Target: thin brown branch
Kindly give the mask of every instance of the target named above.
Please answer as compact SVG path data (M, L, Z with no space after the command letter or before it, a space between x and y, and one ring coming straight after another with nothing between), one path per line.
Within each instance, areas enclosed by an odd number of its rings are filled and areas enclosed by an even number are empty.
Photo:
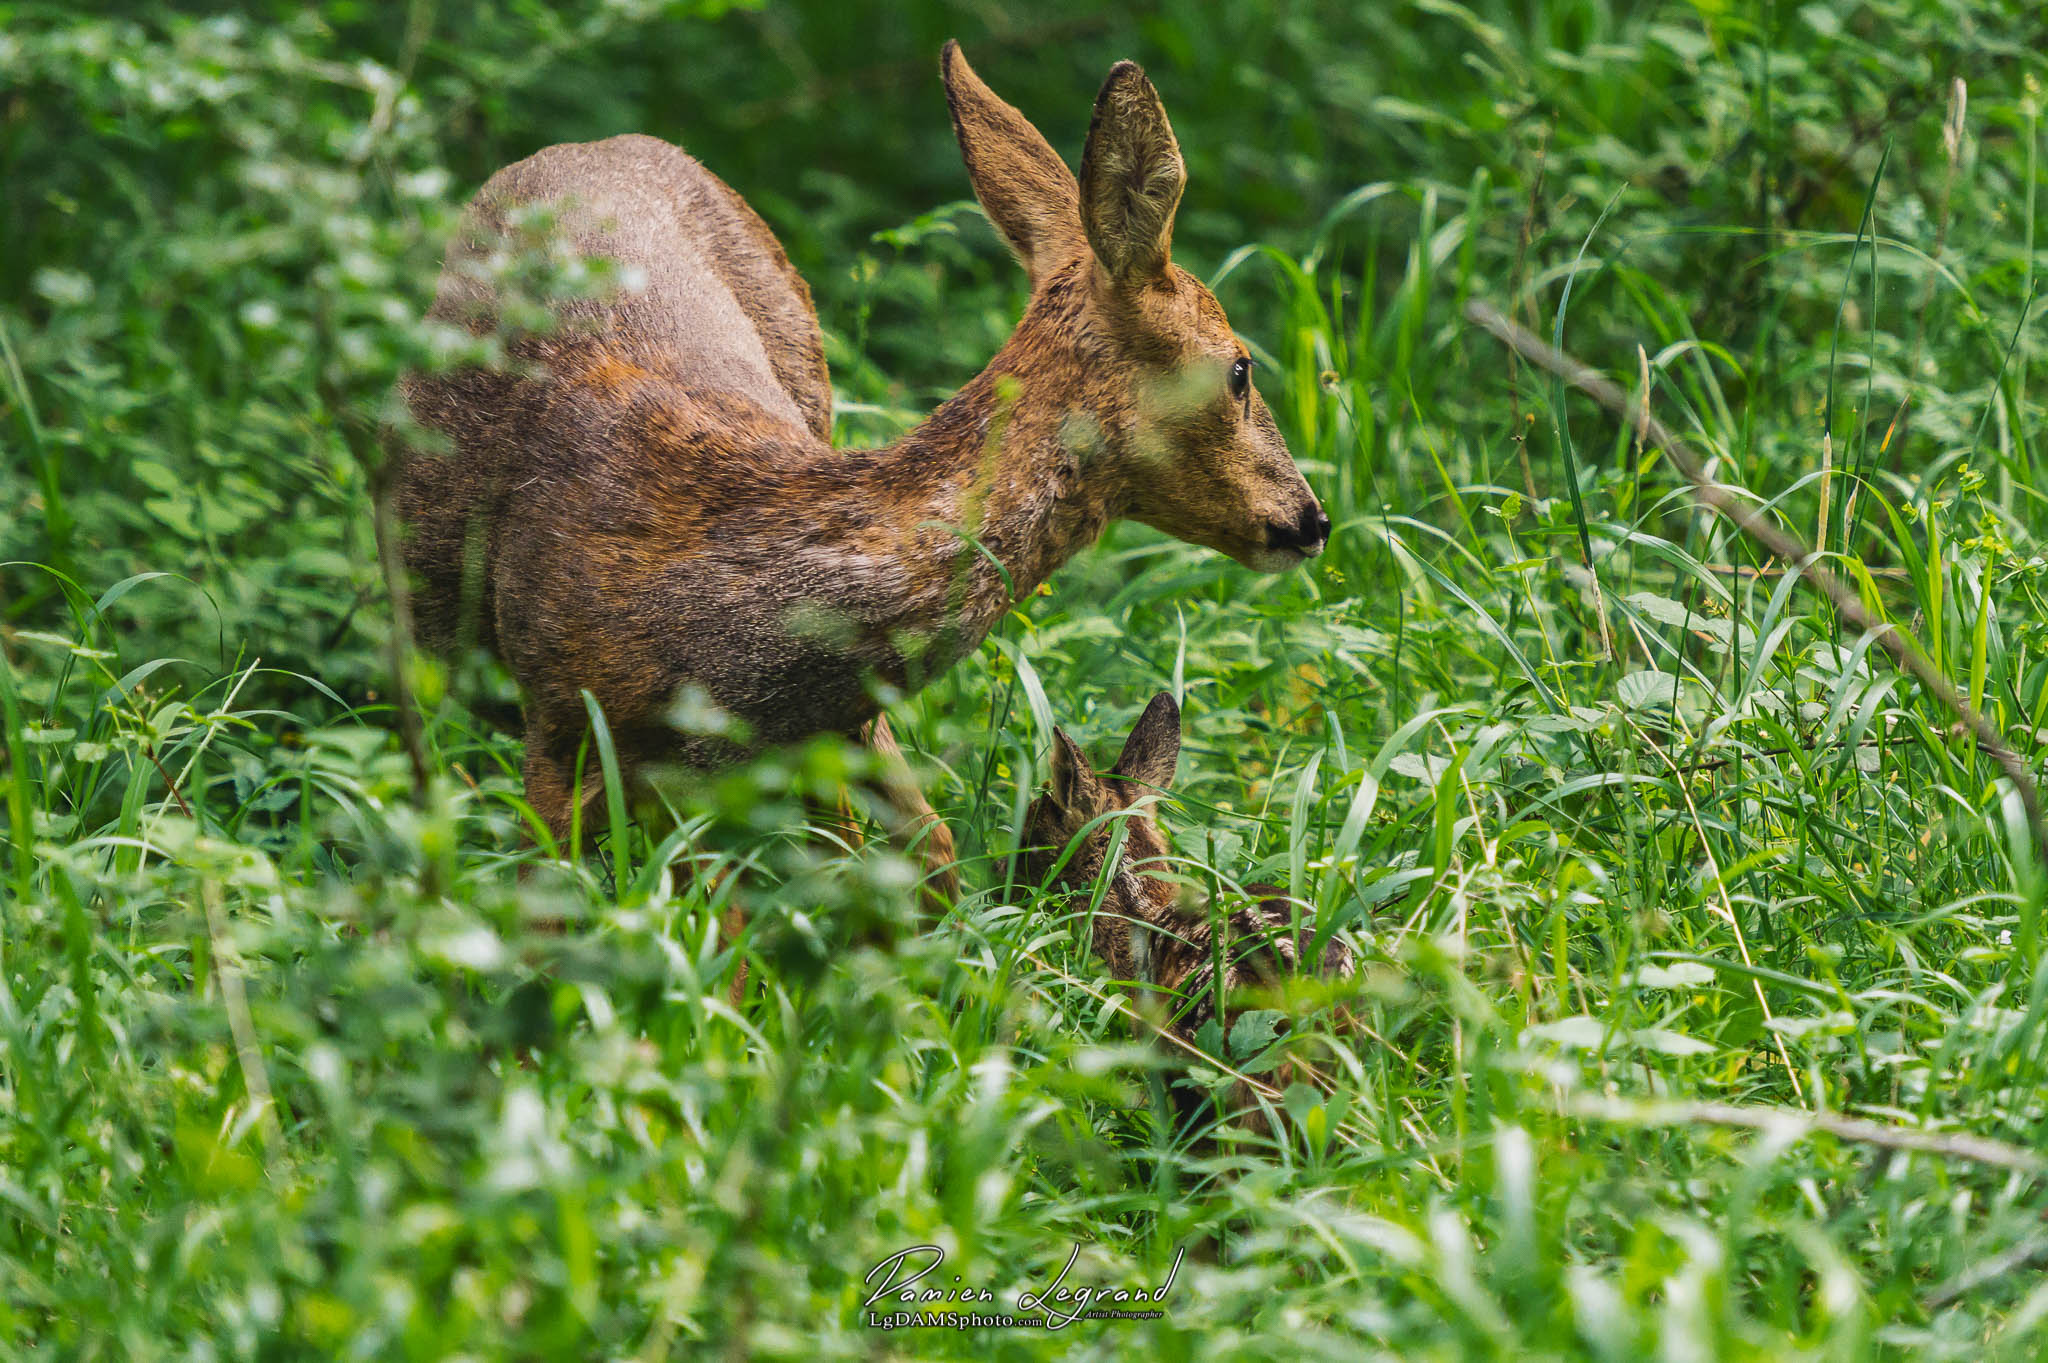
M1544 123L1537 146L1535 170L1531 178L1529 195L1518 234L1516 257L1511 276L1511 297L1522 297L1527 255L1541 207L1547 164L1547 146L1555 121L1549 120ZM1521 405L1517 368L1520 359L1511 350L1509 360L1511 418L1510 437L1515 447L1527 495L1531 503L1540 501L1527 449L1529 428L1533 421L1533 413L1525 420Z
M352 456L364 472L371 498L374 541L383 580L392 608L392 629L386 650L402 744L409 762L415 803L424 810L430 790L430 767L425 752L424 727L411 682L410 663L416 648L409 585L390 511L390 492L398 458L382 445L366 420L355 409L336 376L336 357L331 314L322 308L319 327L323 345L318 392ZM352 160L360 165L379 153L400 95L409 87L418 58L431 35L436 16L436 0L410 0L397 77L381 85L367 130Z
M1690 446L1607 377L1521 327L1488 302L1474 298L1465 306L1465 317L1537 367L1579 389L1664 451L1666 458L1693 484L1698 501L1728 520L1769 553L1798 566L1805 581L1826 598L1849 627L1873 635L1877 645L1969 730L2011 783L2023 807L2041 864L2048 868L2048 822L2032 772L1996 726L1967 702L1912 638L1895 624L1875 619L1852 589L1796 537L1765 518L1737 489L1707 476L1703 463Z
M321 399L350 452L364 472L370 493L374 544L383 581L391 605L392 627L386 649L386 665L390 674L401 739L410 767L415 801L424 809L430 786L430 767L425 752L424 727L409 677L415 637L408 579L392 521L389 492L397 456L383 448L337 385L325 377L319 386Z
M425 753L423 724L411 683L409 665L414 649L414 633L408 579L396 542L387 489L379 485L373 493L373 529L379 561L392 608L392 626L387 661L392 676L401 737L410 764L416 801L424 807L430 783L430 770Z
M197 822L196 814L184 796L176 780L163 765L154 744L145 741L144 750L148 758L165 782L169 793L185 816Z
M1962 1160L2035 1176L2048 1172L2048 1159L2029 1149L1970 1133L1937 1131L1893 1125L1831 1112L1807 1112L1774 1106L1682 1101L1636 1101L1588 1097L1560 1105L1565 1116L1630 1125L1665 1126L1708 1125L1784 1134L1798 1138L1821 1132L1844 1141L1891 1150Z

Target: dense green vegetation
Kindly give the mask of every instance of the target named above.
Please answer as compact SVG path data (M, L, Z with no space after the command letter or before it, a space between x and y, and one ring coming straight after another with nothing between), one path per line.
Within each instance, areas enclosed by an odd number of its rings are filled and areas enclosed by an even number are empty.
M1839 571L2040 769L2048 718L2046 338L2035 314L2047 43L2033 0L1427 0L1095 9L1061 0L864 5L328 1L219 11L0 4L0 1345L9 1356L114 1359L891 1357L2036 1358L2048 1347L2044 878L2012 787L1945 709L1773 558L1700 508L1666 457L1462 320L1468 298L1490 299L1614 377ZM941 922L919 917L896 854L798 834L855 757L824 743L722 777L665 826L530 876L507 676L479 659L411 662L427 770L401 744L368 490L395 377L448 351L419 321L455 210L491 170L544 144L637 129L681 141L770 219L818 295L848 442L888 439L976 371L1017 315L1024 282L967 198L935 71L947 36L1072 159L1108 63L1139 58L1167 101L1191 169L1177 258L1211 282L1262 361L1261 384L1339 529L1309 572L1269 579L1126 525L1015 611L977 655L891 713L960 841L967 895ZM1161 1061L1117 1014L1076 907L1016 882L1013 834L1056 720L1100 753L1160 687L1183 697L1188 742L1169 826L1193 888L1284 882L1364 963L1345 998L1293 995L1296 1053L1320 1075L1275 1104L1275 1134L1174 1124ZM1035 1330L878 1332L863 1323L864 1276L887 1255L929 1242L965 1285L1045 1286L1079 1243L1072 1283L1154 1286L1186 1251L1162 1318ZM740 882L751 914L744 1000L716 919ZM1268 1027L1220 1043L1264 1072Z

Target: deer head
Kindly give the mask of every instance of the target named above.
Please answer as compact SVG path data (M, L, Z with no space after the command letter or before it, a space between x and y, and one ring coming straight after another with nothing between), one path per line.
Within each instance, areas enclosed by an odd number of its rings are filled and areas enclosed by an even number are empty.
M1209 945L1214 923L1206 914L1182 911L1180 888L1170 875L1170 850L1149 811L1173 781L1181 742L1179 709L1169 693L1160 692L1148 704L1111 768L1098 775L1064 729L1055 729L1049 786L1028 806L1020 837L1025 872L1030 881L1079 894L1108 879L1096 913L1094 947L1117 978L1151 985L1199 1004L1199 972L1215 963ZM1300 955L1308 946L1309 928L1274 886L1252 886L1247 889L1266 898L1231 913L1226 920L1226 989L1273 983L1300 968ZM1319 969L1325 976L1351 973L1351 952L1331 938Z
M1160 693L1148 704L1111 769L1098 775L1066 732L1055 729L1049 787L1029 805L1020 834L1025 872L1033 882L1081 896L1107 878L1093 921L1093 949L1115 977L1150 993L1169 1032L1194 1047L1205 1025L1215 1019L1228 1036L1245 990L1270 991L1301 970L1314 933L1299 908L1270 886L1246 887L1258 898L1223 916L1181 909L1179 886L1168 876L1169 849L1149 813L1153 800L1173 781L1181 741L1179 711L1170 694ZM1314 972L1328 979L1355 974L1354 956L1343 940L1328 939ZM1233 1111L1256 1107L1251 1088L1237 1083L1227 1098ZM1193 1095L1176 1088L1176 1100L1185 1116L1201 1105ZM1275 1073L1282 1089L1293 1074L1290 1062Z
M1115 484L1105 510L1219 551L1258 571L1284 571L1321 552L1331 524L1294 463L1254 380L1252 360L1211 291L1170 259L1173 223L1186 178L1179 148L1158 95L1140 68L1127 60L1112 68L1096 100L1078 180L1028 121L978 79L954 42L946 44L943 70L954 127L978 200L1031 278L1032 302L1018 336L1040 346L1070 349L1082 379L1073 395L1072 441L1081 457L1106 464L1085 476Z
M1167 920L1176 912L1177 888L1166 876L1169 850L1149 811L1152 803L1173 781L1181 742L1179 709L1169 693L1155 695L1128 737L1114 766L1098 776L1077 744L1061 729L1055 728L1048 787L1028 807L1020 834L1024 870L1028 881L1078 891L1094 886L1122 828L1122 848L1097 913L1095 947L1118 979L1150 978L1132 954L1130 925Z

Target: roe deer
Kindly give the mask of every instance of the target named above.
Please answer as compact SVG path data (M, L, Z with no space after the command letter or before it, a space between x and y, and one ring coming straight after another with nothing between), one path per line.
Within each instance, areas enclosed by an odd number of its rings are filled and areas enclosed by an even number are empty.
M1029 805L1019 837L1027 879L1084 897L1106 875L1107 885L1092 922L1092 947L1116 979L1164 997L1167 1030L1190 1046L1212 1018L1227 1038L1241 1009L1232 1005L1245 991L1276 988L1303 969L1302 958L1312 947L1312 923L1272 885L1247 886L1262 899L1227 914L1220 945L1210 916L1181 910L1179 887L1167 877L1168 849L1146 806L1173 782L1181 743L1181 714L1170 694L1161 692L1148 704L1109 771L1098 776L1067 733L1055 729L1049 787ZM1333 936L1327 942L1313 972L1325 978L1349 977L1356 971L1351 948ZM1264 1126L1247 1085L1234 1083L1226 1101L1232 1113L1251 1112L1254 1125ZM1203 1102L1176 1085L1176 1104L1185 1119ZM1104 868L1120 825L1124 843L1117 864Z
M1136 64L1117 63L1098 95L1078 181L1029 122L985 86L950 42L941 63L956 135L982 208L1029 273L1030 301L1011 338L979 377L889 448L833 450L830 388L810 293L766 225L717 177L676 147L643 135L550 147L496 173L476 196L448 256L431 314L485 334L499 327L502 300L486 266L539 207L576 254L619 262L642 286L556 306L554 328L504 336L517 369L411 376L403 388L417 422L447 438L451 452L405 454L397 488L425 643L444 648L468 634L506 660L523 689L527 799L557 835L570 826L572 787L602 787L574 769L589 690L604 707L628 782L662 762L706 769L817 732L863 732L900 778L885 783L940 885L953 889L949 837L904 771L881 718L875 683L910 692L974 649L1007 609L1122 516L1273 572L1319 553L1330 527L1251 381L1251 361L1210 291L1168 259L1185 169L1158 95ZM677 731L666 716L688 686L743 723L744 738Z

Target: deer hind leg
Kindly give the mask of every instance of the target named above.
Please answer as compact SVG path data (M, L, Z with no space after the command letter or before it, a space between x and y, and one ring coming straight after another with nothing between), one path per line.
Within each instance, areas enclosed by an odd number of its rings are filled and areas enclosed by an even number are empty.
M527 803L553 843L559 856L573 860L579 849L570 844L576 821L576 792L571 765L559 759L540 726L528 724L522 772ZM529 917L525 922L532 931L555 935L567 931L571 920L556 914ZM531 859L521 861L517 875L521 883L530 882L546 863ZM544 840L529 825L524 842L528 847L539 847ZM589 805L589 791L584 791L584 804Z
M864 823L849 787L842 787L830 798L818 795L806 795L805 804L816 826L829 832L844 843L849 850L857 851L867 843Z
M570 846L572 834L577 832L578 805L582 806L581 837L587 839L603 829L602 817L593 819L593 812L600 810L605 791L594 762L579 783L573 762L560 757L561 748L550 742L548 733L536 724L527 725L522 772L527 803L553 839L561 856L573 860L585 850L580 846Z
M926 800L884 716L878 716L862 728L862 740L878 754L882 763L881 794L894 815L890 831L892 840L907 851L915 852L926 871L922 892L931 911L943 915L957 902L960 892L952 833Z
M573 825L576 799L571 766L553 755L544 735L538 728L529 726L523 770L527 802L566 856L574 851L568 845ZM720 937L727 944L737 944L746 926L746 916L736 882L720 916ZM736 1008L742 999L747 978L747 960L742 954L735 963L728 999ZM672 885L680 895L698 873L681 862L671 869ZM737 874L731 867L711 873L706 895L714 894L726 877ZM567 926L561 919L549 919L534 924L542 931L560 932ZM584 804L593 805L602 788L585 783ZM533 868L531 862L521 868L522 879L531 873Z
M536 728L528 726L522 772L527 803L558 846L565 851L573 820L571 785L566 766L551 754L544 734Z

